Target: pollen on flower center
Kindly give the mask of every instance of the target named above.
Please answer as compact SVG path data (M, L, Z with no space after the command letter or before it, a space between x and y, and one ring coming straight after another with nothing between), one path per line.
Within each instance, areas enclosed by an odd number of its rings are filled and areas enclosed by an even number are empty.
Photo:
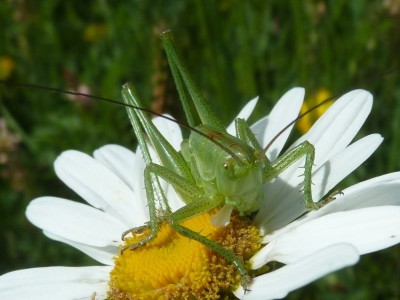
M229 292L240 284L241 278L234 266L202 244L194 240L182 236L175 232L165 221L160 227L160 231L155 239L143 246L132 251L128 249L115 258L115 268L111 271L108 298L115 299L216 299ZM211 239L231 250L240 258L246 261L260 248L260 238L258 228L251 224L249 219L233 215L230 224L225 227L216 227L212 225L210 219L211 213L206 213L184 221L182 225ZM146 235L139 235L132 238L127 238L125 244L134 244Z

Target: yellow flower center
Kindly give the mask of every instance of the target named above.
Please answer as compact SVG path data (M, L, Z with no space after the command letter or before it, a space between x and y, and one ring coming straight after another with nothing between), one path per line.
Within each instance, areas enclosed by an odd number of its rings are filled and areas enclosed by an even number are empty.
M202 244L194 240L182 236L175 232L167 223L163 222L156 238L145 245L132 251L128 249L115 258L115 266L110 275L110 289L108 295L109 299L219 299L224 296L228 296L232 290L240 284L241 279L239 274L234 266ZM261 242L258 229L246 218L233 215L230 224L225 227L216 227L211 224L210 217L213 214L209 212L184 221L182 225L208 238L217 242L227 249L231 250L240 258L246 261L260 248ZM136 235L131 238L127 238L123 246L136 243L150 232L146 232L141 235Z

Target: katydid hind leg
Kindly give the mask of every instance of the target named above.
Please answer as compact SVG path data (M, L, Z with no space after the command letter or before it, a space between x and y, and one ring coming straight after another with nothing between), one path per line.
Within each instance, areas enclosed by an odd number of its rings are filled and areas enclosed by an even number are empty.
M194 216L211 210L221 205L224 201L223 197L219 198L200 199L190 203L166 217L166 220L175 231L184 236L190 239L196 240L216 253L220 255L234 266L238 271L241 276L241 285L246 291L252 280L242 259L235 255L235 253L214 241L184 226L180 225L181 222Z
M224 203L224 197L221 195L213 197L207 196L209 195L204 195L203 197L191 202L172 213L165 218L169 223L174 224L180 223L195 216L209 211L219 206Z
M154 163L150 163L146 168L155 175L162 178L168 183L172 185L175 190L181 197L181 198L186 204L196 200L203 196L204 192L203 190L185 178L163 166Z
M166 52L169 63L172 67L173 74L179 90L183 90L183 84L184 84L195 106L202 123L206 125L210 125L225 133L225 128L221 121L212 109L209 103L205 99L200 90L196 85L190 75L187 68L179 48L176 44L173 35L171 31L167 31L160 35ZM181 98L183 107L189 107L189 104L185 102L187 98L185 97Z
M141 111L130 108L127 108L128 114L131 115L135 115L139 123L138 123L146 133L149 139L161 161L164 166L174 171L181 176L186 178L194 183L194 180L188 167L182 156L178 153L159 131L151 121L146 114ZM141 107L141 103L134 87L128 83L123 86L122 94L124 101L128 104ZM147 165L152 161L146 161Z
M133 245L127 245L121 250L123 251L129 248L132 249L142 246L157 236L160 221L157 212L157 207L156 203L158 202L160 207L168 213L170 210L168 202L161 187L161 185L157 177L154 173L149 172L147 166L144 171L144 179L150 219L147 224L138 228L133 228L124 232L122 238L124 239L129 232L137 232L143 230L144 226L150 228L150 234L139 242ZM153 162L152 160L144 134L142 130L142 125L136 110L127 109L128 115L135 133L145 161L147 165Z
M157 214L156 198L160 197L165 200L162 202L167 202L166 198L161 188L158 178L146 167L144 171L144 175L145 183L146 193L148 204L150 219L145 225L126 230L122 235L122 239L124 240L125 236L130 233L135 234L139 234L143 233L146 229L150 229L150 233L138 242L134 244L128 244L124 246L121 250L122 252L128 249L134 250L135 249L145 245L156 237L158 233L161 220Z
M184 178L164 167L151 162L146 167L144 172L146 193L148 201L150 220L146 225L128 230L123 233L123 237L129 233L136 234L140 234L147 229L150 229L150 233L138 242L134 244L125 245L122 250L130 249L133 250L142 246L149 242L157 236L159 224L163 219L172 220L177 222L183 220L181 216L184 215L184 219L187 219L195 215L209 210L219 205L221 203L213 201L210 205L208 201L201 201L201 196L203 195L203 191ZM187 205L173 213L168 209L161 212L161 215L158 215L156 206L157 198L162 198L164 202L168 203L168 200L164 194L159 184L159 177L171 184L178 193L186 198L192 200ZM170 215L175 216L175 219L171 218ZM196 203L199 203L198 207L196 207Z
M246 291L252 280L243 261L232 252L216 242L205 237L200 234L189 229L177 223L171 222L170 224L173 229L180 234L190 239L196 240L202 244L223 257L229 262L233 264L240 274L242 279L241 280L241 285Z

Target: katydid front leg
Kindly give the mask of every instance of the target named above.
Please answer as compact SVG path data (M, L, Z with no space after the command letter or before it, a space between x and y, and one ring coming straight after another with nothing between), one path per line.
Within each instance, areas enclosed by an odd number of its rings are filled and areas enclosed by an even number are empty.
M186 227L180 225L181 222L200 214L211 210L219 206L224 203L224 197L221 195L215 195L215 197L209 197L201 200L201 198L186 205L165 218L169 225L178 233L190 239L196 240L213 251L220 255L229 262L233 264L239 272L241 276L241 285L246 290L252 279L248 272L246 267L242 260L239 258L231 251L214 241L209 239L194 231L193 231Z
M304 178L304 200L307 210L315 210L321 207L323 204L314 203L312 199L312 193L311 189L312 183L312 167L314 163L315 153L315 149L313 145L307 141L305 141L287 153L281 156L275 161L271 163L266 156L262 158L265 166L264 171L265 176L263 180L268 181L274 178L305 155ZM237 119L235 124L236 126L236 133L238 138L252 146L261 152L263 151L255 136L246 122L241 119Z
M181 225L180 226L178 221L173 217L168 220L168 221L171 227L177 232L183 236L187 237L187 238L195 240L199 242L220 255L229 262L232 263L239 272L241 276L241 285L246 292L253 278L249 275L245 265L242 260L237 257L233 252L225 248L219 244L214 241L207 238Z
M278 158L272 163L271 167L265 170L265 180L267 181L273 179L294 163L300 159L305 155L304 176L304 200L307 210L315 210L321 207L321 205L313 202L312 195L312 167L314 163L315 155L315 148L309 141L305 141L293 149Z

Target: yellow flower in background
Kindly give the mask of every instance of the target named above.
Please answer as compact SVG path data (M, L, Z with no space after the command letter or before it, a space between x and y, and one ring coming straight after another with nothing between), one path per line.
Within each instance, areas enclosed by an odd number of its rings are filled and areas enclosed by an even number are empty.
M7 56L1 56L0 59L0 80L4 80L8 79L15 66L15 62L11 57Z
M99 41L105 36L106 36L108 32L108 28L105 24L91 23L85 27L83 34L83 38L86 42L95 43Z
M301 134L305 134L311 127L315 122L329 107L334 101L334 98L332 100L322 105L316 109L309 113L303 117L297 123L297 127ZM302 105L300 114L304 113L311 108L319 104L332 96L328 90L324 88L319 88L313 95L304 101L303 105Z

